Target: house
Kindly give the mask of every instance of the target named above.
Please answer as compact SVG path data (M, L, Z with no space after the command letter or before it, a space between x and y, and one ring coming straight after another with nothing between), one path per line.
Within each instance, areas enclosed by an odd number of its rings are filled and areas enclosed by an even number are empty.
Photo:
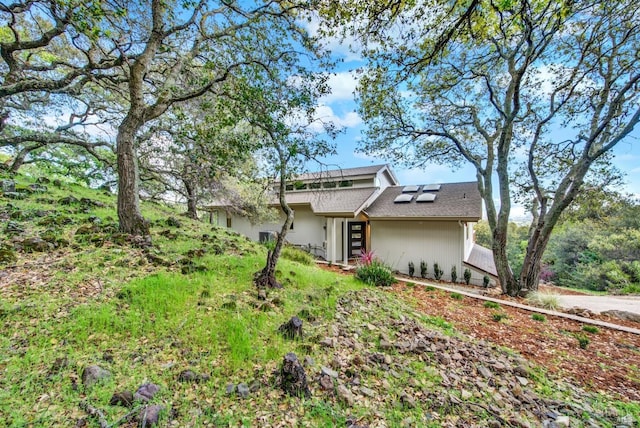
M294 221L287 235L287 241L331 262L341 262L346 264L366 251L373 251L377 257L401 273L408 273L409 262L413 262L418 276L421 261L427 261L429 276L433 278L433 263L437 262L444 272L443 279L450 279L451 266L455 266L461 280L465 268L471 269L473 283L481 283L484 274L496 279L495 267L490 251L474 243L473 225L481 218L482 202L476 182L401 186L389 165L370 166L299 175L286 186L286 201L294 211ZM222 204L208 207L215 211L214 222L243 234L255 241L264 240L271 234L279 231L284 220L284 213L276 223L253 224L243 217L227 212Z

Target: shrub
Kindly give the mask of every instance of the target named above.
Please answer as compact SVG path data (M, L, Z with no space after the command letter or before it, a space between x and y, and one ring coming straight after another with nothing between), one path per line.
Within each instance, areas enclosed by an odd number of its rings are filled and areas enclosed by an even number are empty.
M492 316L493 320L497 322L499 322L504 319L508 318L507 314L501 313L494 313Z
M588 344L590 343L590 339L586 336L581 334L579 334L575 336L578 341L580 349L587 349Z
M390 286L396 282L391 270L391 269L379 261L374 259L368 264L360 265L356 270L356 278L370 285L379 286Z
M465 284L468 285L469 285L471 278L472 274L470 270L471 269L466 268L464 271L463 275Z
M433 291L436 289L432 286L428 285L424 287L424 290L427 291Z
M484 303L484 307L487 308L496 309L500 308L500 304L496 302L491 301L487 301Z
M421 259L420 266L420 275L422 278L426 278L427 277L428 269L428 265L426 261L422 260Z
M590 325L584 325L582 328L582 330L589 333L596 334L600 331L599 330L596 326Z
M440 280L442 277L443 273L444 273L442 269L440 269L439 265L436 261L434 264L433 271L434 269L434 277L436 280Z
M464 298L464 296L462 294L453 292L450 295L451 298L457 300L463 300Z
M535 313L533 314L532 314L531 318L536 321L543 322L547 319L546 318L544 315L536 313Z
M483 284L484 288L488 288L490 281L490 279L486 274L483 278Z
M544 293L537 292L533 292L527 296L527 302L534 306L540 307L551 310L557 310L559 307L559 300L557 295L548 294Z
M452 283L456 283L457 281L457 269L455 265L451 267L451 281Z
M297 262L304 265L310 265L314 264L314 260L312 256L308 253L304 251L294 247L289 246L285 246L282 250L281 256L285 259Z
M408 264L408 269L410 278L411 277L413 277L415 272L415 267L413 262L411 260Z

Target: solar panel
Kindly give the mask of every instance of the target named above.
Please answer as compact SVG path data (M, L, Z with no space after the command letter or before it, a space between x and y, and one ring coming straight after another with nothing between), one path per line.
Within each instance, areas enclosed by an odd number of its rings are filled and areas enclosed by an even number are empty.
M439 184L430 184L423 186L423 192L432 191L439 191L441 187L441 185Z
M394 203L410 203L413 197L413 194L400 194L402 195L398 195L394 200Z
M417 197L416 202L434 202L436 198L437 195L433 193L423 193Z
M419 188L419 186L415 185L408 185L403 188L402 193L410 193L417 192Z

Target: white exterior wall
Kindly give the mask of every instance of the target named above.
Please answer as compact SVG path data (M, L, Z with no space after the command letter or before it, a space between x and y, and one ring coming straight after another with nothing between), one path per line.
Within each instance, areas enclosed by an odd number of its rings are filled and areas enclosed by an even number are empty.
M378 172L377 176L376 176L379 187L381 191L383 190L387 187L391 186L392 184L388 177L386 173L382 172Z
M371 221L371 248L375 255L396 270L408 275L408 263L413 261L415 268L415 276L420 276L420 263L422 259L428 263L428 277L433 279L433 265L436 261L444 272L442 280L450 280L451 267L455 265L458 273L458 281L462 281L464 269L462 265L464 249L463 228L458 222L440 221L412 221L391 220L387 221Z

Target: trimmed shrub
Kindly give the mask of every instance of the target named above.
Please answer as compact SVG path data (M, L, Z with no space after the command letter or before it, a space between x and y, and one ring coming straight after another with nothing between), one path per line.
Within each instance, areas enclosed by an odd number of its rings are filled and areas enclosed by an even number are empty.
M465 284L469 286L470 282L472 274L470 270L471 269L466 268L464 271L463 275Z
M584 325L582 328L583 331L593 334L597 334L599 331L599 330L596 326L590 325Z
M421 259L420 266L420 275L422 278L426 278L428 273L428 265L426 261L422 260Z
M587 349L588 346L590 342L590 340L587 336L580 334L576 335L576 337L577 341L578 339L579 347L582 349Z
M456 283L457 281L457 269L455 265L451 267L451 281L452 283Z
M487 308L494 309L498 309L500 308L500 304L496 302L491 301L487 301L484 303L484 307Z
M440 269L439 265L436 261L434 264L433 271L434 269L434 277L436 280L440 280L442 277L443 273L444 273L442 269Z
M377 286L392 286L396 281L392 273L391 269L378 260L373 260L368 264L359 266L356 270L356 277L367 284Z
M464 298L464 296L463 295L459 293L454 292L450 294L450 296L451 298L457 300L463 300Z
M410 277L414 277L415 269L414 263L411 260L408 264L408 269L409 275Z
M535 313L533 314L532 314L531 318L535 321L543 322L546 321L546 317L544 315L536 313Z
M483 284L484 288L488 288L488 287L490 283L490 279L486 274L483 278Z

